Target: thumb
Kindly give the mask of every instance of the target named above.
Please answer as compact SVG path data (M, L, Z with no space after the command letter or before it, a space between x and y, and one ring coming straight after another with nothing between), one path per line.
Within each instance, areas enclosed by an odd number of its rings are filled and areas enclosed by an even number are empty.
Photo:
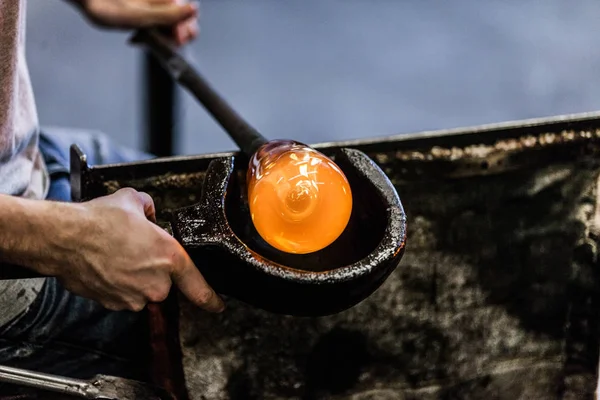
M190 258L186 254L184 258L184 262L178 271L172 272L172 278L173 282L186 297L193 303L206 311L219 313L225 309L225 305L223 301L208 284Z

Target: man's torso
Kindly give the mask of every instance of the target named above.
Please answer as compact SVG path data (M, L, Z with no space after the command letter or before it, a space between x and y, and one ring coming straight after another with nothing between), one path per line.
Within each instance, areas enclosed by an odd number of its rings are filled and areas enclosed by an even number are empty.
M37 112L31 83L25 57L25 34L26 0L0 0L0 180L0 194L5 194L43 200L48 192L49 180L45 165L38 148L39 133ZM27 309L36 297L43 284L44 279L33 279L29 280L0 281L0 326L4 325Z

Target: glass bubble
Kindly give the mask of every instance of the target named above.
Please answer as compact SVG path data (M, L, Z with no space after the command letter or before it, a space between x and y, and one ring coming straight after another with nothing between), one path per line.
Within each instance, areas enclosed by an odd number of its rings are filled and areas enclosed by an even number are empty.
M312 148L299 142L278 140L269 142L260 147L250 160L247 179L248 183L248 199L252 221L259 235L268 243L279 250L290 253L303 254L314 252L322 249L334 242L342 233L348 224L352 209L352 195L349 182L339 167L329 158Z

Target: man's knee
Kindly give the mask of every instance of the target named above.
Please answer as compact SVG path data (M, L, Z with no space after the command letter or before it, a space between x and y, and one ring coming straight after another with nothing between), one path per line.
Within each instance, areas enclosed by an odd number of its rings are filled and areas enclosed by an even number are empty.
M137 161L152 158L150 154L144 153L143 151L127 147L119 144L104 132L96 130L84 130L69 128L62 128L51 127L42 129L42 136L58 148L58 151L63 155L65 160L68 160L69 149L71 145L76 144L86 154L87 160L90 165L98 165Z

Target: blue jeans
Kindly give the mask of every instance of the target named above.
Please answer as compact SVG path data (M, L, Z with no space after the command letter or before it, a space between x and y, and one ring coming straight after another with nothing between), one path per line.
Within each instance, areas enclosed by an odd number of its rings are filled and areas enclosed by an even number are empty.
M150 351L147 328L147 317L146 312L110 311L95 302L75 295L65 290L55 278L48 278L33 305L24 313L0 330L0 364L79 378L87 378L100 373L136 379L148 379L147 360ZM46 162L51 178L48 200L70 201L69 164L69 146L74 143L78 144L87 156L89 165L124 162L152 158L147 154L118 146L99 133L49 129L43 131L40 141L40 148ZM0 383L0 395L9 389Z

